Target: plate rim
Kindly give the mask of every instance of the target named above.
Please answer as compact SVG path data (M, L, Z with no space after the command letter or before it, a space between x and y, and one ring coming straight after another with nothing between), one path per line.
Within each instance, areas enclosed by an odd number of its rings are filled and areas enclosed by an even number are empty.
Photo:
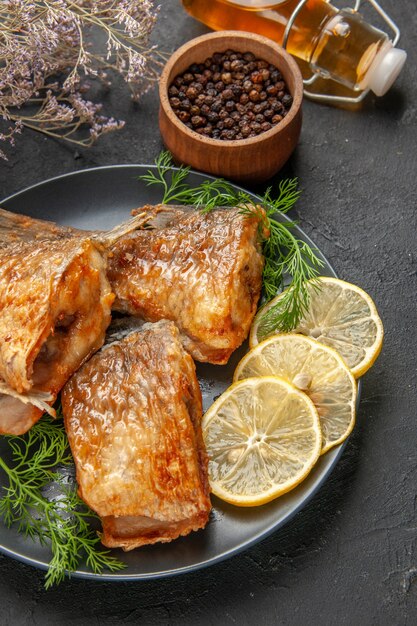
M152 169L156 168L156 164L149 164L129 163L127 164L118 164L83 168L48 178L28 186L4 198L0 199L0 207L4 203L14 200L18 196L34 189L58 180L63 179L82 174L99 171L129 168ZM312 240L309 235L304 232L296 221L296 227L301 231L304 238L311 246L315 250L322 256L334 277L338 277L333 265L329 262L322 252ZM226 179L223 179L234 187L262 201L260 195L247 189L238 184ZM218 180L222 177L216 177L206 173L190 168L188 173L199 176L203 176L211 180ZM280 218L287 222L293 222L286 213L281 213ZM178 171L180 167L173 165L171 169Z
M289 511L277 522L273 522L260 531L249 540L245 540L234 547L226 550L215 556L197 563L163 571L126 574L122 570L118 573L106 573L98 574L91 571L77 570L66 573L67 578L72 578L101 581L123 582L141 580L153 580L178 576L207 568L237 555L259 543L291 521L313 498L330 476L342 455L350 436L345 441L333 450L333 457L321 478L309 488L308 492L300 502ZM38 188L60 180L106 170L129 169L156 169L156 164L136 163L127 163L83 168L48 178L28 186L0 200L0 206L14 200L19 196ZM0 543L0 553L23 563L44 571L48 571L48 564L10 549ZM329 272L337 279L337 274L332 265L313 241L296 222L297 228L304 238L326 263ZM188 174L212 180L219 178L208 174L191 169ZM259 194L246 189L240 185L228 180L237 189L250 194L253 198L261 200ZM358 380L357 408L359 406L362 381ZM285 214L280 214L280 218L287 222L293 221ZM171 169L178 170L174 165Z

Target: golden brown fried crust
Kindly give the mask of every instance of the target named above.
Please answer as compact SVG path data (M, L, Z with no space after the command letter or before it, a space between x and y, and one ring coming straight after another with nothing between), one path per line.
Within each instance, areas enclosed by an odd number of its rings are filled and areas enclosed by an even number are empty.
M22 434L39 418L43 411L22 402L43 392L52 404L62 386L79 366L103 344L106 329L110 322L111 306L114 298L106 274L106 262L93 241L85 236L74 236L71 229L0 211L0 432ZM22 401L15 395L13 401L6 397L9 392L23 395Z
M62 391L62 403L66 429L76 466L80 497L103 519L103 545L129 550L144 544L168 541L202 527L207 523L210 509L206 454L200 427L202 412L201 396L192 359L182 348L177 328L172 322L162 321L156 324L145 324L142 329L104 348L90 359L68 382Z
M122 238L113 246L107 275L116 294L114 309L152 321L169 318L178 326L184 346L197 361L225 364L232 353L246 338L260 298L264 260L260 248L258 232L260 221L260 215L246 216L237 208L229 209L217 209L204 216L200 211L174 210L172 219L163 227L152 230L137 231Z

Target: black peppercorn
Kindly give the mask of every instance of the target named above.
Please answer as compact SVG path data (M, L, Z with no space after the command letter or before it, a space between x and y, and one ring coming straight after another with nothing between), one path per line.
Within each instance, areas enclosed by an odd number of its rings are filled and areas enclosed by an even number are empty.
M201 63L193 63L182 75L176 76L168 89L168 94L170 105L180 121L200 135L215 139L230 140L241 140L265 132L281 121L289 111L293 100L287 89L281 74L276 67L248 52L242 53L228 50L223 53L216 53Z
M230 86L230 88L235 98L238 99L242 93L242 87L239 85L235 83Z
M211 110L207 115L207 120L212 123L216 123L219 119L219 114Z
M253 71L251 75L251 79L252 83L257 84L262 83L263 81L262 75L261 72L257 71Z
M190 101L186 98L182 100L181 105L181 109L187 111L189 111L191 107L191 105Z
M274 96L276 95L278 90L277 89L276 85L270 85L266 88L266 92L268 96Z
M200 127L204 125L205 124L205 120L202 116L196 115L191 118L191 122L194 128L195 127Z
M178 118L184 123L188 122L190 118L190 113L186 111L183 110L178 112Z
M169 99L170 104L173 109L177 109L179 108L181 103L178 97L173 97Z
M235 139L236 133L236 131L232 129L226 131L222 131L225 133L225 139L227 140L231 140Z
M282 76L280 72L276 69L271 69L271 65L270 67L270 76L271 80L275 83L282 80Z
M196 99L194 103L198 106L202 106L205 102L205 98L204 94L200 94Z
M283 110L283 106L281 102L277 100L276 100L271 103L270 102L270 107L275 113L279 113Z
M231 89L229 88L228 88L223 91L222 92L221 97L224 101L233 100L234 96L234 95Z
M183 75L183 79L184 83L188 84L194 81L194 76L192 73L188 72Z
M243 84L243 88L246 93L250 93L253 87L253 84L251 80L245 80Z
M195 87L191 87L191 85L186 91L186 95L188 99L193 100L198 96L198 93Z

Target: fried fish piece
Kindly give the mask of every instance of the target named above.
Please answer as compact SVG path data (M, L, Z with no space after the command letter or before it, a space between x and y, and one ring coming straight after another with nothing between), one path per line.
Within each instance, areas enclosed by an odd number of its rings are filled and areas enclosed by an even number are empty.
M113 308L117 311L140 317L148 321L171 320L179 327L184 347L197 361L225 364L232 353L246 338L260 298L264 260L261 251L259 232L263 229L263 214L261 208L245 216L239 208L217 208L206 214L188 207L160 207L166 223L161 226L152 222L153 230L138 230L119 239L113 246L108 268L108 276L116 296Z
M0 209L0 433L23 434L38 420L44 411L55 414L51 406L62 387L68 379L88 357L102 346L107 328L111 320L111 305L114 299L106 273L105 241L111 246L115 239L132 227L130 222L101 237L74 229L16 214ZM141 224L142 218L138 215L132 222Z
M162 321L155 324L146 323L138 330L127 334L122 328L120 338L105 346L77 371L65 386L61 395L65 426L76 466L76 475L80 496L101 518L103 526L102 543L108 547L121 547L127 551L145 544L169 541L204 527L208 520L210 505L207 472L207 459L201 432L202 401L193 360L184 350L179 339L178 330L172 322Z

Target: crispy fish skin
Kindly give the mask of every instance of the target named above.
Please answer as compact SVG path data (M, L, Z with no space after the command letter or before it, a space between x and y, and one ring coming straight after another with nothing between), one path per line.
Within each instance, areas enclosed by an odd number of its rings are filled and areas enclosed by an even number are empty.
M97 245L88 237L74 236L72 230L2 211L0 213L0 433L23 434L39 419L47 406L53 402L63 385L78 367L103 344L107 327L111 319L111 307L114 297L106 275L106 261ZM44 396L44 401L35 400Z
M148 321L171 320L178 326L184 346L197 361L225 364L232 353L246 338L260 298L264 262L259 241L260 215L255 213L251 216L243 215L239 208L218 208L207 214L184 209L172 209L172 217L162 227L134 232L118 240L113 246L108 268L108 276L116 296L113 308L117 311L140 317Z
M14 213L0 208L0 249L4 248L10 243L21 241L32 242L37 239L44 240L73 238L81 232L73 228L59 225L49 221L32 218L23 214Z
M18 245L4 255L0 254L0 369L3 379L20 393L28 392L39 377L34 364L38 356L42 359L41 349L48 339L53 343L55 334L60 329L72 328L77 331L72 318L77 315L77 323L84 322L84 318L91 313L91 301L94 296L87 293L89 289L95 296L101 287L107 287L105 297L108 305L111 298L111 291L108 285L103 284L104 265L101 256L89 240L73 240L51 241L44 245L40 241L30 250L28 245ZM109 312L107 311L107 326L110 321ZM59 337L61 343L63 338Z
M202 413L201 394L195 373L195 364L180 343L178 330L172 322L162 321L155 324L144 324L142 328L106 346L89 360L66 384L61 395L66 430L75 462L80 497L101 517L103 525L102 543L108 547L121 547L127 551L145 544L169 541L205 526L211 509L207 473L207 458L202 437L200 424Z
M143 227L159 210L137 211L135 217L108 231L83 231L0 209L0 434L23 434L40 418L45 410L54 416L54 411L51 407L61 388L76 369L103 345L106 329L111 319L111 305L114 299L106 274L107 252L117 239L133 229Z

